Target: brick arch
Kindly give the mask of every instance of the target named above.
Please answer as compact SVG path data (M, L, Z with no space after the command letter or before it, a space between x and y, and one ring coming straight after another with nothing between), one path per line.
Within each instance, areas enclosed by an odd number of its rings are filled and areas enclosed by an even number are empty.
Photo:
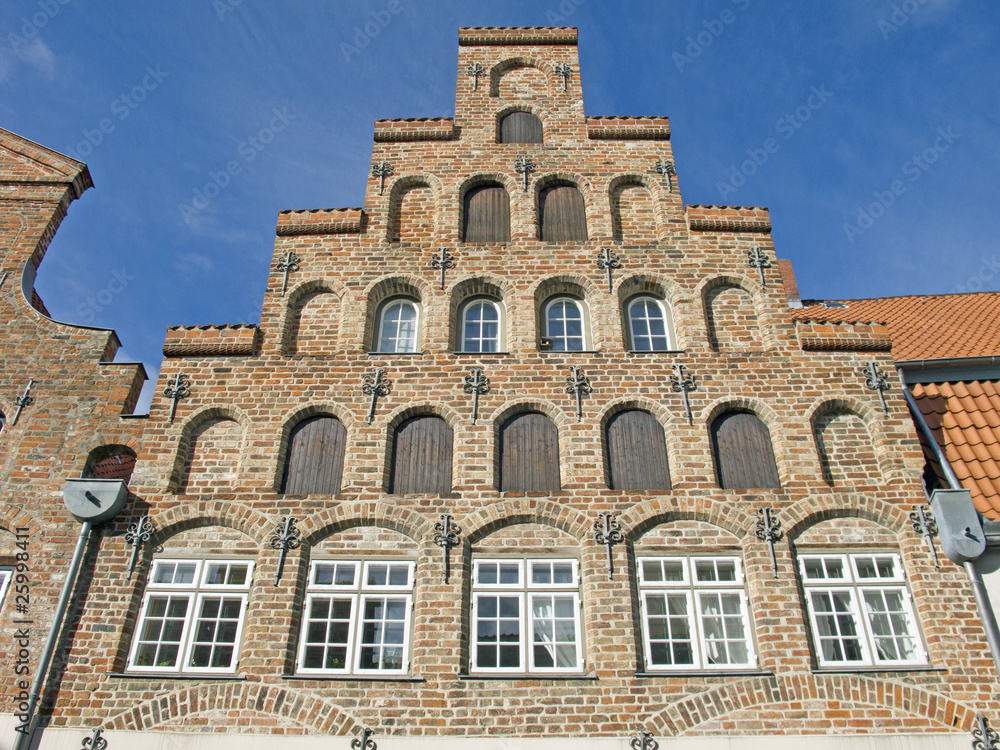
M282 354L289 355L296 353L293 339L297 336L297 328L302 310L309 300L304 301L306 297L326 294L333 295L339 305L343 306L350 296L348 291L338 282L325 279L309 279L297 285L289 292L280 323ZM336 346L336 333L332 344Z
M559 436L569 423L570 416L547 400L534 399L530 400L509 401L502 404L490 415L483 415L483 421L493 421L493 486L498 489L501 485L502 449L502 428L507 420L519 414L530 412L538 412L543 414L553 422ZM558 451L558 466L561 484L569 474L569 453L562 444Z
M599 194L587 177L580 173L565 171L538 174L532 186L533 239L541 240L541 193L548 186L560 183L568 183L578 189L583 196L589 242L605 232L598 232L597 217L602 215L599 199Z
M862 518L873 522L885 528L898 536L906 532L909 522L908 511L896 505L884 502L868 493L828 496L824 494L806 498L780 510L782 524L786 531L787 538L792 541L805 530L822 521L839 518Z
M749 533L752 525L747 508L728 502L722 502L704 497L682 497L652 498L631 507L619 515L618 520L623 533L629 539L640 536L656 526L680 520L694 520L704 522L718 527L741 539Z
M345 405L326 401L299 406L287 413L281 419L280 440L276 454L275 472L273 483L273 490L279 493L288 456L288 450L292 431L299 422L314 416L332 416L339 420L347 432L347 439L348 443L345 447L345 455L348 454L351 436L360 424L352 411Z
M509 279L490 273L460 276L447 289L449 300L449 346L453 351L458 348L461 323L459 314L464 304L471 299L479 297L492 298L500 303L506 316L505 325L501 326L501 343L509 349L510 333L510 322L516 318L514 300Z
M405 421L413 417L422 416L436 416L442 418L453 431L452 463L452 484L464 474L464 466L461 460L461 451L456 450L466 439L466 429L457 410L446 402L424 400L410 403L391 412L386 426L383 469L381 487L388 494L393 460L393 441L396 429Z
M353 503L341 503L331 508L326 508L302 519L298 526L302 534L303 544L313 546L332 534L347 529L363 526L372 526L394 530L419 543L432 532L433 524L422 515L401 507L394 503L382 501L358 501Z
M107 719L104 724L104 729L140 731L152 730L168 726L175 720L184 720L199 714L217 711L221 707L233 710L244 710L279 717L283 720L309 729L312 734L343 736L356 733L358 722L337 703L319 698L310 691L279 685L267 685L255 682L210 682L199 685L181 688L150 698ZM275 707L271 712L264 711L262 707Z
M506 190L509 204L509 231L512 241L516 233L516 229L519 225L519 218L525 211L523 192L518 181L506 174L498 172L492 173L478 173L467 178L460 183L457 190L457 222L454 228L454 235L457 240L464 244L465 240L463 229L465 218L465 198L468 191L474 188L490 183L498 183Z
M274 519L257 510L232 500L220 500L203 503L193 502L180 504L155 514L150 514L155 529L151 542L155 546L163 543L173 536L187 530L212 526L221 526L235 530L254 540L260 547L264 546L276 523Z
M533 295L536 339L542 338L545 330L545 305L553 296L562 295L579 297L584 303L585 315L584 327L588 334L590 349L598 349L605 344L606 334L594 325L594 309L599 289L593 280L578 274L562 274L537 280L527 291Z
M626 411L635 410L647 412L653 416L663 430L666 444L668 471L670 466L677 466L680 461L681 448L673 438L672 429L675 425L673 415L660 403L643 397L620 399L607 404L599 415L601 454L605 481L611 477L610 462L610 452L607 439L607 430L610 420L619 413Z
M772 348L774 344L769 333L764 324L767 311L762 289L757 283L746 278L724 275L704 280L695 288L695 293L702 303L704 320L710 346L716 350L733 348L721 346L712 311L712 302L710 298L716 290L727 288L736 288L748 295L756 320L755 325L761 348ZM754 347L739 347L743 349Z
M535 68L545 76L547 96L551 96L555 85L552 68L545 62L532 57L518 56L504 59L494 64L489 70L490 84L489 92L491 97L500 97L500 82L504 74L519 68Z
M40 523L36 518L23 509L13 506L2 504L0 507L0 529L15 533L16 528L27 528L29 535L39 534L42 530Z
M806 415L812 431L814 442L816 442L816 420L836 411L852 414L862 420L866 428L869 445L873 452L880 472L883 479L889 475L890 468L888 464L888 458L883 451L878 451L877 446L886 444L887 437L874 407L855 398L842 396L833 398L821 398L811 407L807 410ZM816 447L821 462L818 443ZM827 470L824 466L824 476Z
M620 206L616 202L619 191L629 187L639 187L644 188L648 191L649 203L648 207L653 217L652 233L647 239L651 242L655 242L666 220L662 206L662 199L660 191L660 182L647 175L630 173L615 176L609 180L607 191L608 204L612 222L612 236L615 240L629 244L629 237L624 237L620 213Z
M82 444L85 451L88 455L95 449L100 447L114 445L127 447L138 455L140 454L142 445L141 438L131 433L119 432L112 433L98 433L88 436L88 439Z
M501 123L504 118L511 113L520 112L529 113L534 115L541 121L543 132L543 144L534 144L537 145L543 145L552 126L550 120L551 115L547 109L540 107L534 103L525 102L506 106L496 111L494 116L495 130L495 139L497 143L501 143L500 139L501 131ZM529 146L533 144L510 144L521 146Z
M429 283L419 277L401 276L393 276L380 279L370 284L365 290L362 296L366 301L366 311L364 337L364 345L368 351L374 351L377 344L378 326L378 316L382 304L393 297L408 297L416 300L421 307L418 320L417 343L418 350L425 335L424 329L427 321L427 305L434 295L434 289Z
M180 488L188 460L192 446L192 437L195 431L214 421L233 421L239 424L242 435L241 442L246 442L249 420L245 413L237 407L230 405L217 405L215 406L205 406L197 410L182 424L172 468L168 480L168 490L175 493ZM239 474L239 462L237 462L236 473Z
M674 330L674 336L678 348L685 348L685 344L690 337L686 335L682 338L683 327L678 325L678 318L676 311L681 294L677 284L659 274L636 274L615 280L614 285L621 328L621 339L627 349L630 344L630 335L628 325L628 303L635 297L645 295L656 297L662 300L668 309Z
M593 519L559 502L537 497L525 497L504 499L494 502L462 519L461 524L467 544L472 545L501 528L522 523L535 523L552 527L568 533L582 543L587 540L587 535L593 523Z
M709 441L714 454L715 447L711 440L711 429L715 420L725 413L733 411L750 411L762 421L768 430L780 482L784 486L789 480L791 476L790 460L781 435L783 425L772 408L758 399L723 397L707 405L696 418L704 424L709 433Z
M444 189L440 179L434 175L421 173L412 175L401 175L394 180L391 186L388 201L388 213L386 223L386 241L397 242L400 216L400 204L403 194L413 188L424 187L431 189L434 203L432 214L432 233L436 234L441 224L441 215L443 203Z

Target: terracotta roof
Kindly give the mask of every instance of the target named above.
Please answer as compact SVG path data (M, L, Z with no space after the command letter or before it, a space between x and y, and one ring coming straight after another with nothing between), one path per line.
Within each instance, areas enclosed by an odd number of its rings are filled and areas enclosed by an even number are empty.
M977 509L989 518L1000 521L1000 380L974 380L949 383L914 384L911 388L919 408L961 484L970 491ZM931 466L938 476L939 486L948 486L939 465L931 460ZM924 437L920 435L927 457L932 456Z
M803 300L804 307L792 310L793 318L800 320L818 320L836 322L879 322L888 324L893 344L893 356L896 361L981 356L1000 354L1000 291L966 294L913 296L829 301L844 307L828 307L818 300Z

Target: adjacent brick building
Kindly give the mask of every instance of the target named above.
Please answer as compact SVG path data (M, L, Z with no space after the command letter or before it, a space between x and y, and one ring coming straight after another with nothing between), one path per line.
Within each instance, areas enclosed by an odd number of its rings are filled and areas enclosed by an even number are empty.
M74 742L100 726L110 743L169 748L260 738L269 744L340 743L369 727L383 749L425 741L552 746L564 738L617 747L641 725L663 745L722 736L739 747L781 736L824 734L846 747L886 733L913 747L965 747L977 712L995 717L999 684L963 571L945 560L938 568L908 515L924 501L924 456L899 385L880 394L865 386L864 366L893 375L893 327L875 314L833 319L799 303L789 263L776 260L766 208L683 205L666 117L594 117L584 115L575 28L462 28L455 118L378 120L364 207L281 212L260 326L172 327L149 417L131 417L142 368L112 364L114 333L56 323L30 304L33 273L68 203L89 185L85 166L5 132L0 133L0 235L5 355L0 363L3 462L0 550L14 564L19 529L28 530L33 648L44 636L77 527L58 501L66 478L132 472L128 507L92 544L43 701L43 746ZM155 529L130 578L127 529L146 515ZM0 613L0 635L11 640L21 618L11 589ZM773 549L756 533L764 508L782 529ZM15 662L0 663L7 704L16 704ZM31 376L34 399L13 425L14 399ZM299 534L284 559L277 538L290 529Z

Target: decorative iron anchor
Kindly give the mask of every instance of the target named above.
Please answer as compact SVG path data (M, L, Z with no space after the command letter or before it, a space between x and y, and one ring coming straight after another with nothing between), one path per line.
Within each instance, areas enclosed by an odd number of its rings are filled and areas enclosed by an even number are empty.
M877 392L885 416L888 416L888 407L884 396L884 392L890 389L891 385L888 381L884 372L880 369L875 361L871 361L866 366L861 369L861 373L865 376L865 386L869 389Z
M367 727L363 727L361 730L361 736L352 740L351 745L352 750L377 750L377 744L372 738L373 734L373 730Z
M598 519L593 525L595 541L599 544L605 545L607 552L607 560L609 580L613 579L613 546L623 542L624 538L614 514L607 512L598 514Z
M515 171L518 173L523 175L523 188L526 192L528 188L528 175L535 171L535 166L532 160L529 156L518 156L515 160Z
M100 728L96 728L91 737L85 737L82 741L81 746L82 750L105 750L108 746L108 742L102 735L102 731Z
M445 287L446 270L455 267L454 258L452 254L448 253L445 248L439 248L439 255L432 257L430 265L434 269L440 269L440 288L442 291Z
M275 533L270 540L270 547L280 550L279 559L273 585L277 586L281 577L288 550L298 548L301 543L301 533L295 526L296 519L292 516L281 517L281 522L275 528Z
M940 567L937 553L932 538L937 532L936 523L931 509L922 505L914 506L914 511L909 514L909 519L915 532L924 537L931 552L934 562L935 568Z
M30 393L33 383L33 378L29 378L28 383L22 395L14 398L14 402L17 408L10 422L11 426L16 425L23 409L32 403L33 399Z
M640 725L637 730L635 735L630 741L630 745L633 750L658 750L658 744L653 738L653 734Z
M575 394L578 422L582 420L582 395L592 393L592 387L588 377L583 373L581 368L577 366L570 366L569 368L572 374L566 377L567 385L566 389L567 393Z
M782 533L780 521L774 518L772 509L768 507L757 507L757 513L759 517L756 523L755 534L757 538L767 543L774 577L778 579L778 570L774 546L775 542L782 537Z
M379 195L382 195L384 190L385 177L393 174L394 170L393 166L389 163L384 161L374 163L371 172L372 176L379 178Z
M474 91L478 90L478 83L479 77L486 73L484 68L480 63L476 62L469 65L466 70L466 75L474 77Z
M489 393L490 384L488 379L481 368L472 368L469 375L466 375L464 379L463 392L473 394L473 414L472 423L475 424L478 416L479 395Z
M373 421L377 398L386 396L391 390L391 382L386 376L385 370L381 368L376 368L372 374L367 374L362 377L362 392L371 396L370 404L366 422L370 425Z
M189 380L187 376L183 373L177 373L172 384L168 385L163 392L165 396L171 399L171 404L169 416L169 421L172 425L175 415L178 401L190 395Z
M460 540L459 535L461 530L457 525L453 525L453 516L449 514L441 514L441 521L435 524L433 539L434 543L441 547L443 551L443 580L446 584L449 579L450 567L449 554L450 548L458 545Z
M685 411L689 425L694 423L688 393L696 388L696 380L694 376L688 377L684 376L685 368L683 365L673 365L674 373L671 377L671 387L673 391L681 393L683 399Z
M286 295L289 278L289 272L299 271L299 266L300 258L294 252L288 251L283 259L279 260L276 265L276 270L283 273L283 281L281 295L282 297Z
M609 248L601 248L598 253L598 257L596 264L599 269L605 271L607 280L607 286L609 295L613 293L612 274L612 269L620 269L622 266L619 255Z
M566 91L567 89L567 80L573 73L572 67L567 63L559 63L554 66L554 73L562 78L562 85L561 90Z
M124 537L126 543L132 547L127 572L127 580L130 580L138 561L138 557L141 549L144 545L151 538L154 528L151 519L146 515L128 527Z
M975 718L975 723L972 732L973 740L971 744L974 750L997 750L1000 745L1000 737L995 730L990 727L987 718L982 714L977 714Z
M757 268L762 288L766 288L766 282L764 272L764 268L771 268L771 264L765 252L760 249L760 247L756 247L747 252L748 266Z
M657 159L655 166L655 171L659 174L664 175L668 192L672 192L673 187L672 182L672 176L676 175L676 169L674 163L669 160Z

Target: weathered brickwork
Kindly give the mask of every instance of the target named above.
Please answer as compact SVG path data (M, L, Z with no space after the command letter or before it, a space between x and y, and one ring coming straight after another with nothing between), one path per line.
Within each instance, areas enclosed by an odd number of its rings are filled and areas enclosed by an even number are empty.
M678 175L667 181L654 164L673 160L667 118L585 117L574 29L462 29L455 118L377 121L372 161L393 165L383 187L369 174L364 208L282 212L278 217L274 256L259 327L171 328L149 418L122 417L136 368L106 365L109 332L60 326L33 310L11 279L0 290L0 311L11 323L0 378L0 407L7 416L28 376L36 377L37 401L3 435L5 469L0 529L31 528L38 644L77 530L57 501L64 479L78 475L91 448L125 443L139 454L127 510L106 528L88 559L77 610L42 708L55 727L347 735L369 726L382 735L628 736L640 723L659 736L967 732L977 711L995 711L1000 689L963 571L948 562L937 569L906 516L923 499L921 450L900 387L887 391L888 416L859 372L868 361L894 372L878 324L811 326L812 338L841 339L842 345L809 346L789 307L790 266L768 269L766 286L746 261L753 247L775 258L767 209L683 205ZM323 559L388 560L414 561L409 665L404 676L317 676L295 672L310 562ZM580 674L496 676L470 672L475 625L470 609L475 561L487 557L571 559L579 564L580 625L584 664ZM817 550L899 553L928 661L908 668L819 669L796 554ZM237 668L228 676L152 675L129 669L128 658L153 561L170 556L254 561ZM645 662L637 557L737 556L741 563L756 667L653 673ZM59 184L4 182L0 198L5 270L17 279L65 211L83 165L72 163ZM453 429L452 487L443 494L388 494L394 431L407 417L437 414ZM609 490L606 428L611 417L629 408L649 412L663 428L672 490ZM769 430L781 485L778 489L720 490L709 427L719 414L751 410ZM524 411L542 412L557 428L560 489L548 492L500 492L499 436L505 420ZM291 432L304 417L334 415L347 432L341 492L335 496L279 494ZM501 243L462 242L464 192L487 182L504 186L510 201L510 241ZM583 193L588 241L541 242L539 206L544 188L564 182ZM671 310L678 346L674 351L631 351L627 303L639 293L660 298ZM543 350L544 303L557 293L578 298L588 322L584 352ZM462 304L479 296L501 302L503 332L497 353L458 354ZM381 305L398 296L418 303L416 352L377 354ZM498 143L500 117L517 111L534 113L542 122L544 143ZM156 529L134 576L126 578L126 527L148 512ZM754 531L759 506L771 506L784 531L772 558ZM302 544L289 552L276 585L279 551L271 540L287 515L294 515ZM624 539L610 550L594 539L594 522L606 512L615 513ZM461 531L444 578L444 552L433 538L442 513ZM696 379L690 421L670 379L679 363ZM580 367L592 383L579 419L566 380L571 365ZM178 402L173 422L164 389L179 372L188 375L191 394ZM473 367L490 380L473 423L473 398L462 386ZM361 379L382 367L392 387L372 404ZM596 261L602 247L619 253L610 286ZM300 259L283 295L284 273L274 268L290 251ZM455 259L444 275L430 263L442 247ZM514 164L520 155L535 162L526 187ZM9 601L0 620L0 636L13 629ZM565 91L555 66L569 65ZM8 686L12 665L4 662L0 681ZM0 534L0 556L11 544Z

